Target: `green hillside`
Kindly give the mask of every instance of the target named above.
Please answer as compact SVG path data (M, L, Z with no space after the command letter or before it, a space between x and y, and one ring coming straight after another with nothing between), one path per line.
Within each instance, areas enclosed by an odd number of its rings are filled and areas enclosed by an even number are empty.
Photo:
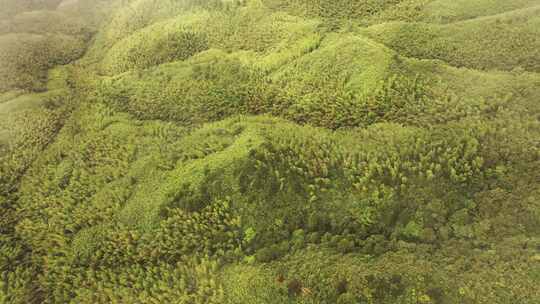
M540 0L0 0L0 304L35 303L331 304L540 304Z

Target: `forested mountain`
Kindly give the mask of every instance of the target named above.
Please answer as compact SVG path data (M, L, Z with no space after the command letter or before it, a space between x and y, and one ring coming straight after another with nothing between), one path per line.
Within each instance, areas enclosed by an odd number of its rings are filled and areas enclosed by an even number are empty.
M0 0L0 303L115 303L256 304L307 303L369 304L540 303L540 0Z

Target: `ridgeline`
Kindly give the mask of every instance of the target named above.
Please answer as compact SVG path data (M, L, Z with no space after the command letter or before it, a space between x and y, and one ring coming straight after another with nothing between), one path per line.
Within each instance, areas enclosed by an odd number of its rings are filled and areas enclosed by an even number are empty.
M0 0L0 303L67 303L304 304L330 303L347 304L538 304L540 295L540 0Z

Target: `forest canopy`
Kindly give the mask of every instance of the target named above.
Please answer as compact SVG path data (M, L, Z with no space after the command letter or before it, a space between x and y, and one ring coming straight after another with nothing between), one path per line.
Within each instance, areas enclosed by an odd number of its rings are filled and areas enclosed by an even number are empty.
M66 303L301 304L333 303L344 304L540 304L540 0L29 0L0 0L0 304Z

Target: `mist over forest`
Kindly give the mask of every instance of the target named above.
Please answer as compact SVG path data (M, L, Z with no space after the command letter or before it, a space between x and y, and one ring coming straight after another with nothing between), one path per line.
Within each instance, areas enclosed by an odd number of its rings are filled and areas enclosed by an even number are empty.
M0 304L74 303L297 304L540 304L540 0L0 0Z

